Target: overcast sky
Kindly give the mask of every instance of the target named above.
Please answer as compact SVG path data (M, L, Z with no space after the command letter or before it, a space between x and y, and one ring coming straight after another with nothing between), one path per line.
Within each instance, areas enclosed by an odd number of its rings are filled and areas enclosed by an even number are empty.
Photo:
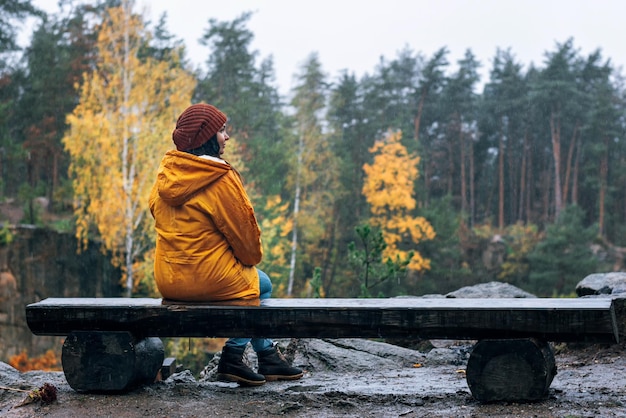
M190 58L195 65L204 65L209 49L197 43L213 17L220 21L231 21L247 11L254 12L247 26L255 37L250 49L259 51L260 58L273 56L280 93L286 94L293 86L293 78L311 52L317 52L323 68L332 82L344 69L360 77L365 73L373 73L381 56L392 61L405 46L428 57L443 46L448 47L450 63L455 64L469 47L482 65L481 73L485 82L497 48L509 49L525 68L531 63L543 67L545 51L554 51L556 44L573 37L575 46L585 56L600 47L605 59L610 58L615 67L620 68L626 65L625 27L626 15L626 0L388 0L382 1L360 0L136 0L137 11L145 7L147 17L155 23L163 12L167 10L169 31L185 41ZM49 12L57 12L57 0L33 0L34 4ZM450 71L454 71L457 66L451 64Z

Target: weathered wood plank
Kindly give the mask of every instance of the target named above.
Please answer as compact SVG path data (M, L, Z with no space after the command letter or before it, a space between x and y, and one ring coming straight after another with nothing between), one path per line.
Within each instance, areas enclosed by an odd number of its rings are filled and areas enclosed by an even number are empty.
M154 298L121 298L48 298L28 306L90 306L113 307L128 306L126 307L180 306L223 307L230 308L236 306L259 306L277 308L360 308L414 308L451 309L455 308L484 309L489 309L501 307L541 309L553 309L577 307L583 309L605 309L611 306L612 298L407 298L365 298L361 299L343 298L273 298L261 301L257 300L240 300L213 302L184 302Z
M224 337L379 338L402 337L449 339L522 338L533 337L551 341L619 341L612 299L596 298L561 299L557 298L465 299L440 298L348 299L268 299L257 306L230 304L191 304L148 298L51 298L26 306L27 323L35 335L65 335L76 330L128 331L138 336L173 337Z

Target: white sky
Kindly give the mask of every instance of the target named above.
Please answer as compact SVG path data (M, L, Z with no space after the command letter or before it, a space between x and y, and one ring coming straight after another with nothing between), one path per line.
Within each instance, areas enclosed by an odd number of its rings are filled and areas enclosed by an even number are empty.
M625 0L387 0L383 1L357 0L136 0L136 8L146 7L146 17L156 23L162 12L167 11L169 32L184 40L190 58L196 66L204 64L210 51L198 43L211 17L221 21L232 21L246 11L254 12L246 27L255 35L250 49L259 51L259 59L273 56L278 86L282 94L287 94L293 86L293 79L310 53L317 52L323 69L333 82L343 69L360 77L375 70L381 56L388 61L394 59L405 46L428 57L445 45L449 51L450 71L455 71L457 62L469 47L482 65L482 82L486 81L497 48L510 49L520 63L526 67L532 63L543 68L545 51L554 51L557 43L563 43L572 36L575 46L585 56L600 47L604 59L610 58L615 67L620 68L626 64ZM33 4L49 12L57 12L57 0L33 0Z

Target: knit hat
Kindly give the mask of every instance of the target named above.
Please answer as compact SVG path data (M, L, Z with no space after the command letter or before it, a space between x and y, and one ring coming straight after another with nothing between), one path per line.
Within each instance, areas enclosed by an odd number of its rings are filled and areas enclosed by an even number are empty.
M178 151L186 151L198 148L210 139L223 127L227 120L227 116L213 105L201 103L189 106L179 117L172 135L173 141Z

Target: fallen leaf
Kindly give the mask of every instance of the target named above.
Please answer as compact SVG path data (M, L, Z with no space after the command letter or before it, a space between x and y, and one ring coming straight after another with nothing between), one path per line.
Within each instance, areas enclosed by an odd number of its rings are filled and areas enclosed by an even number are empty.
M32 403L36 401L40 401L42 405L46 405L56 401L57 397L57 389L53 384L46 383L41 387L30 391L25 399L14 407L19 407L27 405Z

